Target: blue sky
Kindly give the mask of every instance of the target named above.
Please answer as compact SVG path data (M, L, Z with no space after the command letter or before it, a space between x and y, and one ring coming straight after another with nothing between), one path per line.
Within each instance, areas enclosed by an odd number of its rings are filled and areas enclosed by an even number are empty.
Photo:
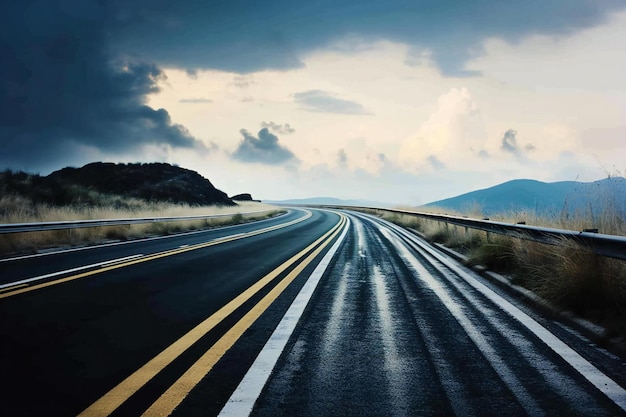
M70 165L76 166L96 160L123 162L165 161L197 170L229 194L251 192L256 198L275 199L326 196L379 200L413 206L519 177L546 181L599 179L607 175L624 175L626 151L626 59L623 48L626 37L626 2L589 0L505 2L499 1L265 1L65 1L0 2L0 100L0 167L46 173Z

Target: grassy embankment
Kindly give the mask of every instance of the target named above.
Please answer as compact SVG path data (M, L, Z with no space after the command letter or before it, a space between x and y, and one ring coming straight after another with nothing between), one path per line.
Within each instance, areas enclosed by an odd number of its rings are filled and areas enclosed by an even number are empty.
M0 235L0 256L29 253L48 248L81 246L105 241L137 239L142 237L162 235L240 223L273 217L285 211L277 207L255 202L239 202L237 206L227 207L210 206L204 207L158 202L152 203L137 199L122 199L116 196L98 196L97 204L83 205L79 204L56 206L35 202L21 195L0 195L0 223L17 223L103 219L207 215L232 214L231 216L214 219L174 222L167 222L120 226L86 228L41 232L35 232ZM263 213L247 214L242 213L263 210Z
M588 249L565 239L560 246L547 245L450 225L409 216L380 212L380 216L400 225L416 229L431 241L443 244L464 254L470 265L483 265L489 269L510 276L513 283L529 289L556 307L603 325L609 332L608 337L626 337L626 262L595 255ZM622 236L626 236L626 221L609 199L601 204L602 209L599 213L591 211L568 214L562 213L549 216L524 212L503 214L499 216L491 216L491 220L512 223L523 221L531 225L579 231L596 227L600 233ZM478 208L469 213L452 213L448 211L431 210L435 212L465 216L479 219L483 218Z

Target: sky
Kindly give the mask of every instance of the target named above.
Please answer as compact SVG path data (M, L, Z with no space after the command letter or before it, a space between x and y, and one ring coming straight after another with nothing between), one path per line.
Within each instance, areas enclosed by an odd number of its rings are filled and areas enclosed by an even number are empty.
M174 2L162 0L0 0L0 168L47 174L66 166L80 166L93 161L130 162L166 162L199 172L227 194L251 193L254 198L275 200L324 196L415 206L520 178L544 181L592 181L626 173L626 4L623 0L583 0L504 2L500 0L277 1L231 0L191 0Z

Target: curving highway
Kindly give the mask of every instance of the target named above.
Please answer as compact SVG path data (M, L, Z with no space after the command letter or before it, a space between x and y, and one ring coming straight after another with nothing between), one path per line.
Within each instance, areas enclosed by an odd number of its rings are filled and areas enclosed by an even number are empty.
M213 230L0 261L0 364L4 381L0 404L0 415L15 416L170 416L280 416L479 416L626 415L626 366L623 360L606 352L558 322L544 318L404 230L378 219L358 213L296 208L279 218Z

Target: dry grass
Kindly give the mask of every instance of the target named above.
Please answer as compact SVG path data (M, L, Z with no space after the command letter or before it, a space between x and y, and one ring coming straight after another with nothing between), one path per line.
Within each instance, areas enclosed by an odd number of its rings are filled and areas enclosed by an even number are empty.
M126 202L126 208L119 208L103 205L96 207L83 207L69 206L61 207L33 204L28 200L21 197L6 195L0 198L0 223L16 223L131 218L232 214L232 216L214 219L174 222L165 222L122 226L100 227L0 235L0 256L27 253L53 247L72 247L113 240L127 240L150 236L157 236L202 229L272 217L283 211L279 208L256 202L240 202L237 206L229 207L210 206L206 207L196 207L163 203L147 203L140 200L130 200ZM243 214L241 213L266 210L257 214Z
M626 262L596 255L589 249L565 238L559 247L487 233L405 215L387 214L381 216L397 224L419 230L428 240L444 244L465 254L472 265L481 264L492 270L511 275L515 282L531 290L555 306L592 320L606 327L611 335L626 335ZM571 230L597 229L601 233L626 237L626 220L620 214L610 196L606 196L605 201L599 204L601 211L588 210L571 214L558 214L551 216L540 216L530 212L505 213L497 216L491 216L491 220L512 223L523 221L529 225ZM471 213L456 213L446 210L444 214L483 219L479 208L474 208ZM443 210L431 209L432 213L443 213Z

